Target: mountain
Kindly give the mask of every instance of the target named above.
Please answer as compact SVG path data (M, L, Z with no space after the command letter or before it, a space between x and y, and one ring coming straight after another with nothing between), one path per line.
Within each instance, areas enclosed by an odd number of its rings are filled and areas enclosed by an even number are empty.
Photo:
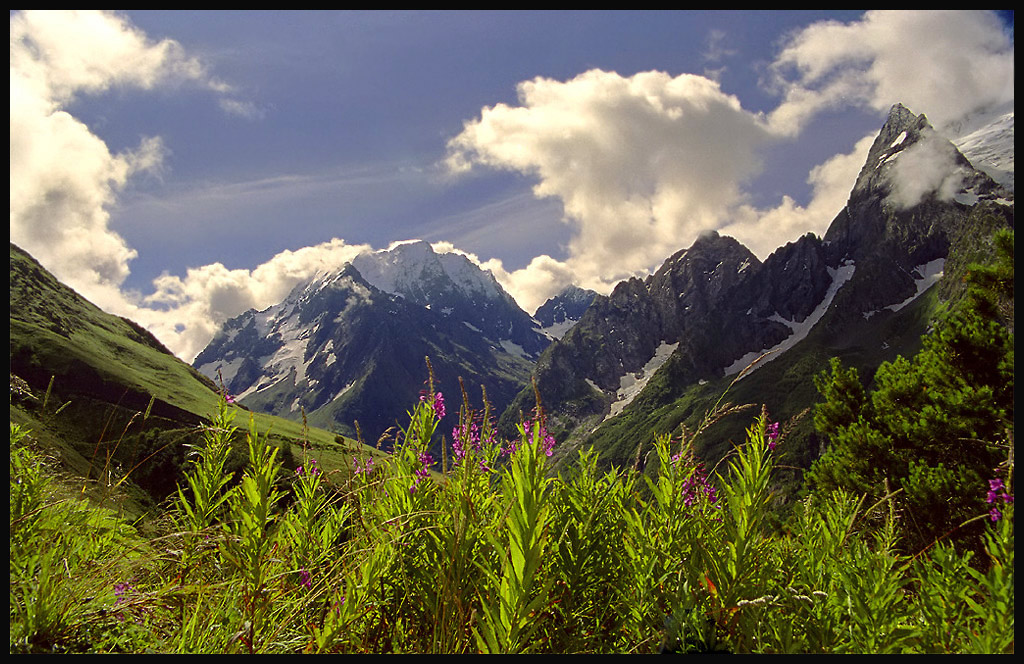
M580 319L593 300L597 293L591 290L580 288L574 285L570 285L539 307L534 315L534 319L541 327L541 331L551 339L560 339Z
M437 254L424 242L398 243L387 250L365 254L335 272L323 274L295 288L284 301L263 311L251 310L227 322L208 346L195 359L193 365L208 377L219 379L240 402L255 410L293 418L305 417L310 423L355 435L355 425L373 439L405 418L408 408L427 387L428 373L425 358L430 358L436 390L446 395L450 412L439 431L449 433L457 420L461 378L474 405L480 406L482 386L493 406L503 408L528 382L533 360L550 341L490 275L459 254Z
M388 250L360 254L351 263L368 283L384 292L400 296L407 301L441 312L445 316L477 329L486 338L497 343L510 352L535 361L551 340L537 329L536 323L499 284L490 272L481 269L461 253L436 253L427 242L420 241L394 243Z
M116 487L130 487L130 511L137 513L152 508L177 488L188 447L202 438L197 428L207 423L218 402L218 385L170 353L155 337L134 322L105 312L60 282L28 254L12 243L10 247L10 338L11 422L31 429L32 437L68 472L94 481L85 483L102 494ZM282 461L294 467L292 447L310 443L323 451L338 447L334 434L314 429L305 430L293 422L256 414L260 431L272 430L271 439L282 448ZM352 464L344 449L322 455L323 467L348 469Z
M916 350L938 304L938 294L955 298L966 263L986 257L988 239L996 228L1013 224L1013 193L976 168L922 116L896 104L878 134L848 200L822 238L809 234L778 249L762 262L736 240L710 232L668 259L653 275L620 283L609 296L597 296L577 324L539 358L533 376L563 459L586 446L598 450L604 463L631 463L656 432L674 432L684 422L691 430L725 393L729 402L765 404L774 420L792 417L818 400L812 379L837 354L869 377L881 362ZM729 449L729 437L738 439L753 414L747 413L729 425L717 425L701 443L714 462ZM805 462L817 452L813 432L805 420L801 434L793 439L795 461ZM534 389L523 390L500 419L504 430L534 404ZM749 364L767 352L766 357L744 373Z

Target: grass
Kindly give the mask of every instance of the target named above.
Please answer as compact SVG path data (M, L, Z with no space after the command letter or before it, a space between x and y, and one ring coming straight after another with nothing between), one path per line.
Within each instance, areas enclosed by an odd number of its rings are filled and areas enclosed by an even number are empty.
M117 514L81 499L53 474L55 467L23 427L11 425L11 652L304 653L500 653L755 652L760 653L1013 652L1013 505L1006 502L1001 519L988 525L985 551L977 559L942 541L921 552L902 552L896 497L873 506L842 492L810 496L793 505L792 516L780 528L772 514L779 452L789 444L763 413L752 418L743 440L716 469L705 469L694 452L696 439L655 438L649 472L599 470L595 454L586 452L573 469L554 474L542 418L524 423L514 441L496 440L489 418L463 404L457 449L443 474L426 474L427 452L438 425L436 402L418 402L392 456L359 459L354 472L325 472L322 457L308 449L298 469L288 472L251 415L220 402L209 425L198 431L182 487L151 534L142 534ZM230 472L224 460L237 436L245 437L244 464Z

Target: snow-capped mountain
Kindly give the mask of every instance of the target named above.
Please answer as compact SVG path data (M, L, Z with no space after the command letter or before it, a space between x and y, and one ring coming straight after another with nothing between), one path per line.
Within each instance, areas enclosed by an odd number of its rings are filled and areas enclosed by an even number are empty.
M618 445L637 446L636 436L649 439L651 422L670 429L684 417L680 401L692 388L722 380L773 380L796 364L802 367L798 393L806 392L810 374L837 352L859 359L869 372L880 360L918 345L929 318L914 307L936 282L952 293L959 278L941 280L942 273L959 275L994 228L1012 223L1013 193L979 169L922 117L896 104L876 139L846 203L822 239L810 234L780 248L762 262L738 241L711 232L669 258L652 276L621 282L608 297L570 288L528 316L490 275L459 253L438 253L423 241L398 242L386 250L363 254L344 268L296 287L285 301L263 311L251 311L228 322L194 363L206 376L217 377L249 407L296 418L304 411L310 422L352 434L355 420L371 437L400 421L425 384L424 356L431 359L439 389L456 395L460 377L470 391L483 385L506 426L533 406L532 372L552 429L574 446L613 430ZM999 156L1013 116L985 129L975 127L960 140L968 153L1012 169L1012 156ZM813 397L788 394L786 403L773 405L780 415ZM754 358L769 353L754 369L741 373Z
M500 345L508 351L531 360L535 360L551 340L538 329L537 324L499 284L490 272L480 268L466 257L457 253L438 253L424 240L394 243L389 249L360 255L351 262L368 283L387 293L396 295L458 321Z
M984 172L1001 185L1012 192L1014 188L1014 114L1012 109L1003 113L980 127L953 139L953 142L964 156L979 170Z
M310 423L354 435L356 421L367 436L374 437L399 422L424 388L428 376L425 358L430 357L437 389L460 402L460 377L477 402L483 385L494 408L503 408L527 382L532 364L528 354L539 352L548 341L492 278L459 256L435 254L426 243L408 243L361 257L356 261L371 277L368 281L351 262L337 272L323 274L293 289L285 300L262 311L252 310L226 322L214 339L196 358L193 365L205 375L220 381L244 406L294 419L304 414ZM457 407L452 406L449 419L457 418Z
M580 288L574 285L570 285L539 307L534 315L534 319L541 327L542 332L552 339L560 339L582 316L593 300L597 293L591 290Z
M985 242L995 228L1013 223L1013 193L973 166L956 146L933 129L925 117L896 104L878 134L844 209L835 217L823 239L809 234L778 249L762 263L736 240L710 233L670 258L650 277L622 282L607 296L597 296L575 327L547 349L535 367L534 378L552 429L566 442L561 454L592 444L607 462L632 461L639 445L651 440L652 428L669 433L701 403L692 391L708 384L712 405L731 381L746 385L760 381L751 398L764 399L775 417L791 416L815 402L812 376L826 368L829 356L840 354L869 373L884 360L917 348L930 320L927 312L913 306L946 273L953 277L942 282L947 297L954 293L967 263L985 253ZM962 142L975 154L996 154L1008 127L1004 123L969 133ZM502 419L504 428L535 398L531 389L522 392ZM767 353L767 357L744 373L752 361Z

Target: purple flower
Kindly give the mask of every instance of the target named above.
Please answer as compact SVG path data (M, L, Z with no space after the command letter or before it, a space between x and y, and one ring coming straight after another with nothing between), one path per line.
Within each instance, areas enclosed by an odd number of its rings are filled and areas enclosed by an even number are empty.
M767 427L768 450L775 450L779 434L779 422L775 422Z
M127 583L120 582L114 585L114 593L116 599L115 604L119 604L124 598L124 596L134 588L131 585Z
M989 479L989 489L986 496L986 502L992 506L989 512L991 520L996 521L1000 519L1002 514L998 507L994 504L1000 501L1004 503L1013 503L1013 495L1007 492L1003 480L999 478Z
M410 488L410 492L414 492L421 481L429 476L429 466L434 463L432 456L426 452L421 452L416 456L421 465L418 469L414 471L414 479L413 484Z
M443 419L446 413L443 394L441 392L437 392L433 397L431 401L435 416L439 419ZM421 402L426 402L429 396L421 392L420 399Z
M311 459L309 463L309 467L305 468L302 466L297 466L295 473L300 476L307 472L310 475L317 475L320 471L317 466L317 463L315 459Z
M312 589L311 577L310 572L303 568L299 570L300 585L308 589Z
M359 459L354 459L354 475L365 474L370 474L374 468L374 459L371 457L366 460L365 464L361 466Z
M553 449L556 443L554 437L549 434L542 423L539 428L539 440L531 442L539 442L542 450L546 456L550 457L553 453ZM526 422L523 430L527 432L532 432L533 428L533 422ZM510 448L508 452L510 457L515 451L515 441L510 442Z

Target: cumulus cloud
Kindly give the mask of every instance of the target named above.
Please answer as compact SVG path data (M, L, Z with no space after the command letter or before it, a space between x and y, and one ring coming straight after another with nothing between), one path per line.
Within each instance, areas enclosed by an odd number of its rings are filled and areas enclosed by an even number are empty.
M742 205L735 211L734 220L725 225L720 232L734 237L763 259L787 241L791 241L809 232L823 236L828 226L848 200L851 188L864 164L875 137L872 133L859 140L851 152L833 156L825 162L812 168L807 179L812 188L810 202L805 206L801 206L792 198L787 196L774 208L760 209L747 205Z
M180 357L190 361L203 349L224 321L253 308L260 310L282 301L294 287L319 273L336 270L360 253L373 250L367 245L351 245L338 238L314 246L282 251L254 269L230 269L219 263L189 269L185 277L165 273L154 280L155 292L144 297L138 296L128 305L132 318L149 329Z
M216 93L223 109L231 114L253 116L255 108L226 97L232 88L210 75L198 59L188 56L174 40L153 41L117 13L94 11L25 11L11 14L10 63L11 97L10 132L10 239L46 265L57 277L106 310L129 317L146 326L181 357L189 360L203 347L223 320L254 306L268 306L284 297L294 284L321 269L338 266L361 249L337 240L292 252L286 250L254 270L229 270L217 263L192 270L183 278L164 274L154 282L155 292L149 296L121 291L137 253L109 225L109 211L130 178L144 172L159 173L168 149L159 137L144 137L136 148L116 153L66 109L76 97L119 87L147 90L164 85L192 84Z
M189 80L220 91L224 86L208 76L198 61L185 55L180 45L171 40L152 42L116 14L93 11L31 11L11 15L10 60L11 101L10 128L10 239L38 257L60 278L89 294L117 288L129 274L129 262L137 255L109 225L109 208L130 177L144 171L158 172L167 149L159 137L145 137L135 149L113 154L104 142L65 109L77 95L98 93L116 86L150 89L164 82Z
M745 202L745 186L759 171L758 150L771 141L797 139L810 121L827 110L856 107L885 112L897 101L926 114L938 126L957 121L972 112L1013 102L1013 46L996 17L989 12L870 12L851 23L819 22L789 36L770 68L767 81L780 96L780 105L765 117L746 111L711 78L649 71L628 77L595 69L563 82L539 78L518 85L518 106L502 104L484 108L448 145L447 167L456 174L478 167L509 170L535 178L534 196L558 198L573 233L563 262L543 256L525 268L510 273L494 267L508 290L545 285L552 289L567 279L605 293L621 278L648 272L675 250L689 245L704 230L715 229L740 239L762 258L785 242L811 231L821 235L845 203L870 146L871 138L809 170L812 198L803 206L787 195L774 208L758 209ZM712 31L708 39L709 63L723 55L724 34ZM905 199L915 196L930 172L925 170L899 192ZM926 184L950 188L951 179ZM905 162L919 164L920 152Z
M771 67L772 83L783 96L783 102L769 115L774 130L796 135L808 120L824 110L852 106L861 106L883 112L898 102L925 114L939 128L979 109L998 106L1013 101L1014 45L994 14L984 11L868 11L859 22L825 21L808 26L788 41Z
M1013 46L990 13L870 12L857 22L819 22L791 36L768 71L782 103L767 117L749 112L709 76L644 72L629 76L594 69L566 81L537 78L518 85L518 104L487 107L448 143L446 166L453 174L483 168L513 171L534 178L533 196L558 201L571 234L564 260L542 253L521 269L508 270L500 260L468 256L495 276L528 312L570 283L606 292L621 278L646 273L709 228L736 236L760 256L809 231L821 233L844 204L871 142L866 140L809 171L813 197L805 206L788 197L767 210L749 206L744 187L760 172L759 149L768 142L797 137L810 120L825 110L852 105L885 112L896 101L925 114L939 127L977 108L1013 99ZM162 274L149 295L121 292L136 252L109 225L109 211L132 176L159 172L169 148L159 137L144 138L136 148L115 153L67 110L75 97L119 87L145 90L185 82L214 92L221 109L232 116L259 119L263 109L244 101L173 40L153 41L118 14L107 12L20 12L11 14L11 237L62 279L102 307L145 325L181 357L191 361L226 318L280 301L296 284L322 270L335 269L369 247L336 240L280 254L253 269L230 269L218 263L189 269L185 276ZM903 201L950 187L949 171L932 172L920 165L926 155L908 150L899 157L899 169L918 169L898 193ZM705 63L719 65L727 53L723 33L710 33Z
M523 283L534 280L558 282L568 268L582 286L605 290L620 279L651 267L702 231L721 226L724 214L741 198L740 183L758 171L757 147L771 137L757 116L743 110L735 97L725 94L716 82L697 75L670 76L662 72L643 72L629 77L594 69L565 82L540 77L518 85L519 107L500 104L483 109L479 118L465 124L462 132L448 143L447 167L455 174L479 166L515 171L535 177L534 196L559 198L574 233L569 243L569 258L556 270L553 259L541 257L518 274Z

